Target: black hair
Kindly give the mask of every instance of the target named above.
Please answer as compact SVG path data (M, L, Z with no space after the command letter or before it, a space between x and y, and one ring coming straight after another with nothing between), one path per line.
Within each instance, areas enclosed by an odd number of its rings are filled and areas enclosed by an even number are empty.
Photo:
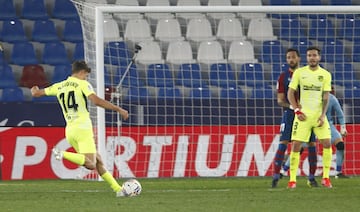
M306 52L313 50L316 50L320 56L321 51L318 47L314 46L311 46L307 48Z
M74 61L72 64L72 71L73 75L75 73L81 72L79 71L84 70L88 72L89 74L91 71L91 70L88 66L86 62L82 60L78 60L80 61Z
M286 52L286 54L290 52L295 52L299 58L300 56L300 54L298 50L294 48L288 48Z

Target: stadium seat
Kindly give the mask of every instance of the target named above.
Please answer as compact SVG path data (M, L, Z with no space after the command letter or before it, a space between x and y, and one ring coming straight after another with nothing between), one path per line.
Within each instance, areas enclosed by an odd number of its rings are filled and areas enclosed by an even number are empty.
M20 102L24 101L24 96L22 90L18 87L14 87L16 88L4 88L2 91L1 102Z
M197 61L200 63L208 64L219 63L224 63L228 62L224 59L224 56L222 48L219 42L217 41L204 41L200 43L200 45L198 49L197 57Z
M19 85L22 87L25 87L30 88L34 86L44 87L49 85L49 83L47 79L46 78L45 72L42 66L38 65L28 65L24 66L20 81Z
M170 19L174 17L171 13L145 13L145 17L149 18L151 25L154 24L156 24L157 21L163 19ZM168 0L147 0L146 2L146 6L170 6L170 4Z
M201 13L177 13L176 16L179 20L179 22L184 24L188 23L189 20L194 19L201 18L205 18L205 15ZM178 0L177 2L177 6L201 6L200 0Z
M310 38L315 39L320 41L324 41L328 39L334 39L335 37L335 30L331 21L332 20L326 19L315 19L311 21L311 27L310 25L308 34Z
M299 0L299 4L302 5L322 5L321 0Z
M41 42L39 43L55 42L59 41L59 37L58 37L54 22L51 20L38 20L34 22L34 24L32 32L32 41Z
M332 5L352 5L352 1L350 0L329 0L329 4Z
M347 99L359 99L360 97L360 88L345 88L344 91L344 98Z
M220 94L220 98L229 99L241 99L245 97L244 93L243 92L240 88L222 88Z
M215 24L220 20L224 18L234 18L236 17L234 13L229 13L229 12L227 13L207 13L207 15L210 19L211 20L212 18L212 22L216 23ZM208 6L232 6L231 1L232 0L208 0Z
M293 48L297 49L299 51L301 58L306 58L306 52L307 48L313 45L313 44L310 40L306 39L301 39L297 41L294 41L293 44ZM306 62L304 61L303 61L301 62Z
M124 87L140 87L144 86L144 83L140 78L138 74L136 65L134 64L132 64L129 69L129 70L123 80L121 85ZM123 77L127 69L128 64L124 63L123 63L117 68L115 73L118 78L117 84L118 82L119 84L122 77Z
M339 36L341 38L351 41L359 42L360 40L360 20L358 19L351 18L347 18L343 20L342 21L341 25L338 29L337 32L337 36Z
M286 71L290 68L289 67L287 63L279 64L281 63L274 63L273 65L272 63L271 74L271 79L269 79L273 82L276 82L282 71Z
M273 30L273 26L271 21L267 18L258 18L254 19L251 19L248 27L247 38L251 40L258 41L272 40L276 40L277 38L274 34Z
M227 63L215 63L210 66L209 83L210 85L225 88L236 88L237 86L235 74L231 67L231 65Z
M147 73L147 84L148 86L159 87L174 87L174 83L173 78L168 65L166 64L151 64L148 66Z
M120 35L119 27L115 19L109 17L105 17L107 18L104 18L104 41L106 42L115 41L119 41L123 40ZM82 40L82 32L78 31L77 37ZM78 20L78 23L80 26L81 29L81 24ZM75 27L77 26L72 26ZM81 36L80 34L81 32Z
M171 42L168 47L168 49L166 55L166 62L170 63L171 64L175 64L179 65L185 63L194 63L196 62L194 58L193 60L193 55L190 43L187 41L174 41L176 42Z
M171 88L166 87L162 87L160 88L159 88L157 96L158 99L171 100L177 99L182 97L181 93L179 89L175 87L169 87Z
M285 52L283 47L280 41L278 40L274 40L272 41L264 41L262 44L261 57L261 61L267 63L282 63L284 60L284 54Z
M180 65L179 70L177 73L175 83L179 86L197 88L204 87L202 88L208 87L205 80L203 80L201 74L200 69L200 65L196 63L192 63L190 64L184 64Z
M84 60L84 43L82 42L78 42L80 43L76 43L72 58L74 60L72 61L79 60Z
M176 41L180 41L184 40L184 38L181 33L181 30L180 25L177 19L162 19L157 22L157 24L155 34L155 39L160 41L160 43L164 43L166 44L165 46L167 47L169 42Z
M151 32L149 23L144 19L131 19L127 22L124 34L124 39L135 43L143 41L152 41L153 39Z
M300 20L296 19L281 19L280 28L278 34L279 39L290 41L296 41L302 38L302 37L306 37L304 29L301 24Z
M0 20L11 20L16 18L17 17L15 8L13 0L0 0L0 6L1 4L0 11Z
M25 37L25 32L21 20L17 19L12 19L10 20L4 20L2 26L2 30L0 36L0 40L4 41L5 42L13 43L20 42L24 42L28 40L26 36Z
M345 52L345 48L343 44L340 40L326 40L323 45L322 56L321 58L323 62L329 63L340 62L350 61L351 58L346 55Z
M22 42L20 43L15 43L13 46L13 50L12 50L10 62L13 64L19 65L22 66L28 65L37 64L39 63L33 46L32 43L28 42Z
M54 71L53 75L51 79L51 83L56 83L61 81L67 79L67 77L71 76L71 65L58 65L54 67Z
M17 84L14 75L10 66L5 64L1 64L3 65L0 65L0 89L7 88L17 87Z
M211 25L209 21L205 18L198 18L194 19L191 19L187 25L186 35L186 39L192 42L196 45L201 42L204 41L208 41L215 40L215 36L213 36Z
M335 63L334 67L334 71L332 72L333 76L332 81L333 79L334 84L338 85L343 86L346 88L360 87L360 83L357 79L353 65L354 64L348 63Z
M239 73L238 74L238 81L240 85L245 85L250 87L259 86L264 86L265 83L264 78L264 74L262 66L260 63L248 63L241 65L241 69Z
M354 44L352 50L352 57L353 55L352 61L355 62L360 62L360 42L354 42Z
M261 18L265 18L266 16L266 14L264 13L240 13L237 15L244 19L251 20L249 19ZM240 0L238 3L239 6L261 6L263 5L261 0Z
M261 99L274 99L274 93L272 89L270 88L272 87L254 87L252 91L252 96L251 96L252 98Z
M164 63L164 58L163 60L162 53L160 47L158 43L153 41L149 41L147 42L142 42L138 44L142 47L142 48L137 55L136 59L134 60L138 63L146 66L150 64L160 63Z
M83 36L81 24L79 20L67 20L65 23L65 24L62 36L63 40L65 41L74 43L83 42ZM107 25L105 19L104 21L104 40L108 40L107 39L110 33L105 28Z
M121 41L112 41L108 43L107 43L105 47L104 54L104 60L105 64L120 65L123 61L126 62L130 62L132 56L130 52L126 43L127 42Z
M192 88L190 91L189 98L198 99L210 99L212 95L211 96L211 92L209 88L206 88L200 87L198 88Z
M126 24L129 21L127 20L142 19L143 17L143 15L139 13L114 13L113 16L117 23L118 23L119 27L120 30L123 31L125 30ZM138 1L130 0L116 0L115 3L116 5L133 6L139 6L139 5Z
M65 65L70 64L65 47L65 45L61 42L54 42L52 43L46 43L43 50L42 59L42 63L52 65Z
M69 0L55 0L54 6L52 12L52 17L54 18L66 20L69 19L79 19L79 16L75 7L73 3Z
M257 63L258 61L255 57L253 45L248 41L233 41L230 46L228 56L228 61L235 66L239 65L237 64L250 63Z
M269 5L277 6L290 5L291 5L291 0L269 0ZM239 0L241 1L243 0Z
M24 0L22 5L21 16L22 19L41 20L47 20L49 17L47 13L45 5L44 0Z
M219 21L217 29L216 37L221 40L228 41L241 40L245 40L246 38L243 33L243 28L241 22L236 18L224 18Z
M150 96L148 89L145 87L130 87L128 90L127 94L124 98L123 100L135 103L139 103L139 102L148 100Z

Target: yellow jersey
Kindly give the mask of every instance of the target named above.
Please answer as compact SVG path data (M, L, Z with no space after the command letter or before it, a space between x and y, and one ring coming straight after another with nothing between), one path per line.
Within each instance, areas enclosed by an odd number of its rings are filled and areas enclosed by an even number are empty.
M67 126L76 127L86 129L92 129L92 126L89 112L87 106L87 97L92 94L95 93L92 86L88 81L79 79L71 76L65 80L54 84L44 89L46 95L51 96L56 96L61 107Z
M309 66L305 66L300 68L295 71L291 80L289 87L297 91L298 85L300 88L300 98L301 110L307 115L318 114L322 112L323 98L323 91L331 91L331 74L326 70L318 66L318 68L314 71L309 68Z

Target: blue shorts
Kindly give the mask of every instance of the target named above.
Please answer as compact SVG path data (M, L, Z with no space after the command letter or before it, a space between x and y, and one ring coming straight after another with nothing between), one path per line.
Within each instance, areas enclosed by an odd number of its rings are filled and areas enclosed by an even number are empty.
M331 136L331 144L335 144L333 143L340 138L342 141L342 137L340 133L336 128L334 125L335 124L330 124Z
M284 110L284 111L280 127L280 141L287 141L291 142L291 138L293 122L295 115L293 111L288 109L289 110ZM311 138L310 136L309 142L315 142L316 140L314 133L311 133Z

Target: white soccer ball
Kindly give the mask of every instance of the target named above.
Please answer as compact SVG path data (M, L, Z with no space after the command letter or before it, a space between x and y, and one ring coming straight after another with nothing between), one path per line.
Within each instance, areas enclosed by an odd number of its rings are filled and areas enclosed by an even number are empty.
M140 183L135 179L130 179L126 181L122 184L122 185L125 196L132 197L140 195L141 191L142 191L142 187Z

